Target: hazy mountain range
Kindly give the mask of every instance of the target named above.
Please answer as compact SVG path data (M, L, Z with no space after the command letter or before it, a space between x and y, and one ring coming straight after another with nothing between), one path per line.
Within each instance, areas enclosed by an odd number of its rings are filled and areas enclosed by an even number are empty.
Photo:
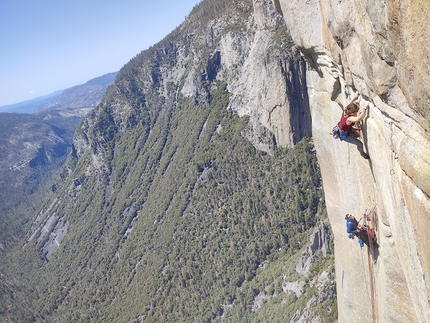
M116 76L117 72L113 72L90 80L84 84L74 86L74 87L64 90L60 90L48 95L10 105L0 106L0 112L19 113L35 113L58 108L92 108L96 106L101 99L109 85L112 84Z

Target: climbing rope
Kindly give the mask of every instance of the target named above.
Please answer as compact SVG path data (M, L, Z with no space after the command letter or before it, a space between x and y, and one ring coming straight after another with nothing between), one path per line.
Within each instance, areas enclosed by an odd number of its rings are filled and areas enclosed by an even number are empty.
M364 263L363 254L364 253L360 252L361 258L361 268L364 268ZM369 286L369 284L365 284L366 288L366 291L368 295L370 295ZM366 274L364 270L363 270L365 277L366 275ZM360 248L361 250L362 252L362 248ZM364 278L367 279L367 277ZM370 276L369 279L370 281Z
M370 295L372 311L372 322L376 322L376 309L375 296L374 281L373 268L372 264L373 258L373 251L371 251L371 247L368 247L368 268L369 272L370 288ZM368 240L371 241L371 239Z
M367 234L369 242L368 249L368 264L369 276L370 294L370 298L372 309L372 321L377 323L377 312L375 298L376 300L375 286L374 288L375 283L375 279L373 273L373 264L375 260L374 253L374 240L376 233L374 232L378 229L376 214L376 204L374 204L367 214L367 208L363 216L367 230ZM370 221L370 225L368 224Z
M390 170L390 175L394 175L395 173L394 169L394 165L396 157L396 154L394 150L394 146L393 141L394 134L393 132L394 124L391 120L389 123L390 127L390 147L392 156L391 161L392 166Z

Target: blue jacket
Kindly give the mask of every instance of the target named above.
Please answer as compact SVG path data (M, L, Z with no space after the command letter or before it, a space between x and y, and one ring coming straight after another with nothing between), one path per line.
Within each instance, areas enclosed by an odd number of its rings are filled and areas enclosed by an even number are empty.
M355 235L358 237L357 226L358 223L357 220L350 220L349 218L345 217L346 223L346 229L348 234L349 232L348 238L353 238L354 234ZM362 248L364 246L364 242L359 238L358 238L358 242Z
M344 219L346 219L346 223L347 233L350 233L357 234L357 222L356 220L354 221L347 218Z

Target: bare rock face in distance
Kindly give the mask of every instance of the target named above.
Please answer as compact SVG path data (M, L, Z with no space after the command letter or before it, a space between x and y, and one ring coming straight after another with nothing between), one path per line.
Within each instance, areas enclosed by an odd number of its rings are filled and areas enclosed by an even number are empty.
M430 241L428 231L430 220L430 149L429 134L430 98L429 27L430 3L425 1L387 2L347 0L300 1L296 0L274 0L275 5L284 18L294 41L305 58L309 67L306 76L312 119L312 132L322 173L328 211L335 238L337 289L340 322L428 322L430 318L429 296L430 292ZM371 159L363 159L354 146L331 138L328 134L333 126L339 121L342 110L356 90L361 93L360 107L370 102L369 114L364 123L362 139ZM347 238L344 217L347 212L359 217L374 204L377 208L378 226L377 234L379 246L374 260L369 266L365 247L361 251L357 243Z

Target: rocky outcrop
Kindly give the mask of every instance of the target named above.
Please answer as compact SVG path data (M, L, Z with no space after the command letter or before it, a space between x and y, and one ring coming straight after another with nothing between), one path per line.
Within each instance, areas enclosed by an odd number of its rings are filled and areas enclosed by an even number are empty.
M335 299L336 291L336 284L333 278L334 274L325 270L314 276L313 280L309 280L311 264L319 260L327 257L331 242L332 235L329 232L327 224L323 222L312 231L309 242L296 265L296 272L303 276L303 278L307 278L306 281L284 282L283 287L284 292L289 293L294 292L297 298L300 298L304 288L308 285L317 289L318 291L315 296L308 300L304 309L296 311L290 321L291 323L312 322L319 323L325 320L315 314L315 308L328 300Z
M311 137L311 122L309 102L306 89L306 68L305 63L291 41L280 15L275 12L274 6L267 6L265 1L254 1L254 10L256 27L254 33L246 33L247 37L252 34L253 38L247 41L250 47L247 53L242 52L245 47L237 45L244 42L244 33L232 33L222 38L220 45L223 59L223 66L227 73L228 89L233 93L229 107L242 115L249 115L251 119L250 130L246 135L259 149L270 150L271 145L264 141L266 130L273 134L276 144L287 147L291 147L305 136Z
M174 44L167 38L149 50L141 53L121 70L115 83L101 102L98 109L92 110L89 115L78 128L74 141L77 158L98 146L97 137L105 140L116 132L123 132L137 124L150 125L146 120L135 120L136 116L140 115L137 106L150 108L161 103L151 101L150 95L146 94L153 87L166 98L165 109L176 104L171 94L174 89L180 95L194 99L196 103L202 104L206 99L206 90L200 86L202 81L222 81L228 84L227 88L231 95L228 107L242 116L246 115L250 117L249 127L243 132L243 136L250 140L256 148L271 153L276 145L291 147L303 138L311 136L311 119L308 95L306 88L306 63L293 43L285 27L285 23L270 0L254 1L245 1L234 4L235 9L218 19L214 19L207 27L197 26L193 16L179 28L183 36ZM142 101L132 106L127 100L128 91L141 93ZM97 161L92 166L103 168L103 158L99 153L93 156ZM140 74L132 84L125 80L131 74ZM99 119L107 120L102 125L107 127L100 128L93 122ZM236 6L242 6L243 16L238 15ZM252 18L243 19L252 12ZM90 131L95 136L87 136ZM197 44L205 44L202 48ZM211 53L207 58L208 49Z
M328 228L323 222L319 227L315 228L310 238L309 245L303 253L298 262L296 266L296 271L302 275L307 276L309 272L310 266L312 262L315 258L318 259L317 252L320 251L323 257L326 257L327 255L328 244L330 243L330 237L328 230Z
M309 67L306 78L312 118L312 131L322 172L328 211L335 237L337 288L340 322L426 322L430 320L429 296L430 292L430 242L427 231L430 215L430 144L429 139L430 67L428 56L430 3L424 1L378 2L372 1L338 0L273 0L279 12L283 15L293 40L305 58ZM328 134L340 117L341 110L356 89L362 94L360 106L370 102L370 111L363 128L362 139L370 156L370 161L361 158L354 146L332 139ZM360 218L362 213L373 205L377 205L378 227L377 234L379 246L375 260L368 264L367 252L346 236L344 214L351 213Z
M309 102L306 89L306 67L305 62L295 47L286 31L285 23L269 1L253 1L253 19L245 21L239 17L224 17L211 26L211 33L203 39L197 35L190 35L195 42L216 43L213 49L213 54L201 74L200 67L197 63L196 68L188 72L181 93L185 96L194 96L199 92L198 85L199 78L208 79L217 71L217 79L228 82L228 89L232 95L230 100L229 109L236 111L240 116L249 115L250 119L249 129L243 133L257 148L270 153L275 145L291 147L302 138L311 136L311 122ZM167 70L169 80L183 73L183 69ZM183 56L184 51L178 49L179 55L178 62L190 59ZM194 57L194 62L199 61L199 57ZM234 26L229 28L225 26Z

